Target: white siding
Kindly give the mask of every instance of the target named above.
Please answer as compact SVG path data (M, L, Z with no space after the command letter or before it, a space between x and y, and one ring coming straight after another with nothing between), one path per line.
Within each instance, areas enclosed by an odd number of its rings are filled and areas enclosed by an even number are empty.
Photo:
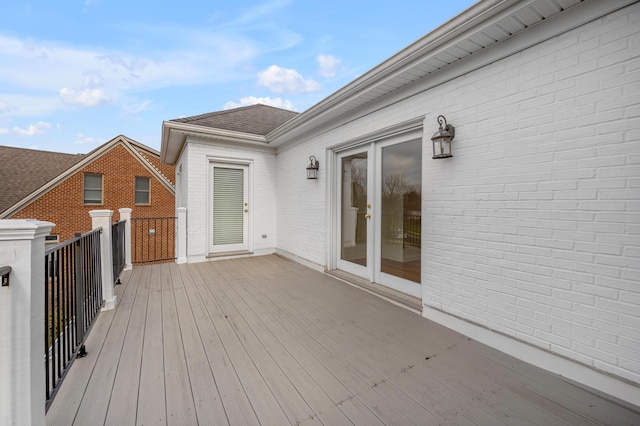
M618 12L424 92L419 93L374 112L281 151L278 155L278 248L315 263L326 264L327 241L327 161L326 147L418 116L433 117L432 126L424 131L430 136L437 128L436 116L443 113L456 128L453 159L432 160L428 151L424 151L423 212L423 302L426 307L436 309L518 340L634 382L640 382L640 114L640 7L637 3ZM321 160L319 181L306 181L304 171L310 154Z

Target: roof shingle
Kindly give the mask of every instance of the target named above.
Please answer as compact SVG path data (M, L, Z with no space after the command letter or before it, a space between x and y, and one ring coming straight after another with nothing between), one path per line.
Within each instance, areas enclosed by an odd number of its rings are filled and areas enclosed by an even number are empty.
M297 112L282 109L270 106L259 104L254 105L188 117L171 120L172 121L219 129L247 133L264 136L291 119L297 115Z
M4 146L0 146L0 213L33 192L64 171L85 158L85 154L69 154L27 149Z

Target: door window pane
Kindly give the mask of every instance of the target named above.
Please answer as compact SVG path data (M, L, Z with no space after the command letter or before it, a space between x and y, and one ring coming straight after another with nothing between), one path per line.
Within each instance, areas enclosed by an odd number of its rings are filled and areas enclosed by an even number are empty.
M416 140L382 148L382 171L380 184L382 189L381 248L381 271L396 276L419 283L421 278L420 272L421 234L421 207L422 145L420 140Z
M341 259L365 266L367 265L367 220L365 216L367 212L367 152L361 153L342 158L342 199L341 203L342 229Z

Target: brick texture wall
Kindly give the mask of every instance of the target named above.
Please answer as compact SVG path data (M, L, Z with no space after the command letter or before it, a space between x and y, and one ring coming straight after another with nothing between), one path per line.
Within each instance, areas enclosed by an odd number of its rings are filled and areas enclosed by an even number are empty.
M406 90L385 108L371 106L365 115L344 122L278 153L278 247L322 264L327 242L323 215L328 212L325 186L305 181L302 175L305 158L312 154L321 159L327 147L417 117L426 116L423 168L423 232L422 297L425 307L436 309L630 381L640 383L640 163L640 3L636 3L614 13L427 90ZM431 160L430 136L437 128L436 118L441 113L456 127L453 159ZM321 165L321 178L327 179L326 168Z
M59 235L60 242L70 238L77 232L88 232L92 227L89 211L99 209L109 209L114 211L113 221L119 219L118 208L132 208L132 218L175 216L175 203L173 194L121 144L117 144L110 150L13 215L11 218L34 218L51 222L55 224L51 234ZM86 205L83 201L83 177L85 173L96 173L103 174L103 205ZM151 205L134 205L134 185L135 177L151 177ZM170 169L163 171L173 178L174 174ZM164 164L164 169L173 168Z
M251 163L249 177L249 224L251 247L255 252L274 252L276 241L275 229L276 217L276 157L274 153L202 144L190 141L188 147L182 154L178 162L183 168L180 178L181 188L186 188L187 194L182 201L187 209L188 232L187 237L187 254L189 261L203 261L209 253L210 249L208 245L210 202L209 185L211 162L213 158L225 159Z

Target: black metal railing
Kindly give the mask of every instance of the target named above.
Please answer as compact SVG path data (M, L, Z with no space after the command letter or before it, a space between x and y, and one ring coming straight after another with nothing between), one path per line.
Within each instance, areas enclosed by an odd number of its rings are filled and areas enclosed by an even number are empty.
M403 215L403 222L404 232L403 236L404 244L410 246L421 247L421 229L422 231L421 223L422 215Z
M144 263L170 261L176 259L175 252L176 217L161 217L157 218L131 218L131 236L132 263L137 264Z
M46 380L46 407L48 408L73 360L86 354L84 343L85 337L103 305L101 271L100 238L101 229L97 229L82 235L78 234L72 239L45 250L45 325L44 351Z
M119 221L112 224L111 228L113 268L113 276L114 282L116 282L124 268L126 263L125 256L125 229L126 221Z
M401 218L394 215L383 215L382 222L382 233L381 238L384 243L393 244L402 244L403 247L410 246L421 247L421 215L402 215Z

